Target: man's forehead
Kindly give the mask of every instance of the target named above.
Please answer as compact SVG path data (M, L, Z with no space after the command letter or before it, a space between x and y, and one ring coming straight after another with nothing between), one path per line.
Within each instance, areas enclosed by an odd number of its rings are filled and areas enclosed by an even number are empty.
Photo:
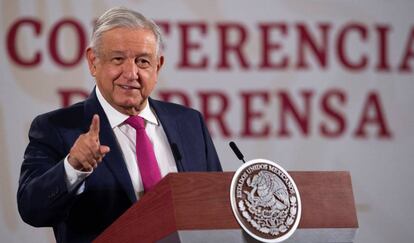
M145 32L133 33L129 31L125 32L111 31L107 31L102 36L99 50L100 49L108 54L124 54L128 52L140 53L144 52L150 55L154 52L156 52L157 47L157 43L153 35L151 37L151 32Z
M127 49L117 49L113 48L115 49L111 49L104 51L105 56L106 55L112 56L116 55L129 56L145 56L150 57L155 56L155 53L145 50L135 51Z

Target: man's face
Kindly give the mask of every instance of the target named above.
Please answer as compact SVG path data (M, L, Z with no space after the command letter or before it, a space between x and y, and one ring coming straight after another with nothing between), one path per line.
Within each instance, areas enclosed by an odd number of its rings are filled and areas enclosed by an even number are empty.
M155 36L151 30L135 28L116 28L103 33L100 44L97 49L97 53L94 53L92 49L87 49L87 56L90 72L95 77L97 86L106 100L116 109L122 113L129 115L137 115L146 105L147 99L153 90L156 84L159 71L163 63L163 56L157 57L157 44Z

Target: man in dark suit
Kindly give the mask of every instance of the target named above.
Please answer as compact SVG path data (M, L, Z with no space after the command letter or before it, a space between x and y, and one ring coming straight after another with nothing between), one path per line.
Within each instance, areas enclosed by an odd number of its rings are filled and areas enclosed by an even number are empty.
M151 152L155 157L157 171L162 177L171 172L194 171L222 171L221 166L211 138L199 112L179 105L154 100L149 97L155 86L159 72L164 62L164 58L161 54L162 43L159 28L150 20L138 13L124 8L113 8L104 13L97 21L94 29L90 46L86 52L89 68L96 81L96 87L88 99L70 107L50 112L36 117L31 126L29 134L30 141L24 156L17 195L19 212L23 220L29 224L38 227L53 227L57 242L90 242L143 195L145 191L150 190L143 179L146 172L141 165L143 159L138 154L140 144L137 130L127 122L132 117L139 117L145 121L145 133L152 145Z

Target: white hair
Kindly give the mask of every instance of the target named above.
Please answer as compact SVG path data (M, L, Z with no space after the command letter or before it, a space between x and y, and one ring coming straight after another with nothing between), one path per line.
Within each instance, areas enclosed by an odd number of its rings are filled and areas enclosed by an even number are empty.
M112 29L121 27L132 28L141 28L151 30L154 34L157 43L156 50L157 56L159 56L161 51L162 45L162 36L159 27L152 20L147 18L143 15L135 11L128 9L124 7L115 7L108 10L98 18L95 24L92 35L91 39L90 46L95 53L98 54L101 40L103 33Z

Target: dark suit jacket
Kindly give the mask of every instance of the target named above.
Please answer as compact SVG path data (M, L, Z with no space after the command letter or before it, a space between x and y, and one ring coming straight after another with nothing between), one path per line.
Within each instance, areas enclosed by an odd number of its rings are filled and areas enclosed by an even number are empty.
M88 242L92 240L98 235L136 201L137 201L121 150L107 118L97 99L94 91L87 100L67 108L57 110L36 117L32 123L29 134L30 141L26 149L22 166L17 197L19 213L25 222L35 227L53 227L57 242ZM217 154L210 136L200 113L194 110L178 105L149 99L150 105L155 111L164 129L176 160L178 171L218 171L222 170ZM109 146L111 150L92 174L85 179L85 189L83 193L76 195L77 190L67 191L63 161L73 144L80 134L87 132L94 114L98 114L100 118L100 144Z

